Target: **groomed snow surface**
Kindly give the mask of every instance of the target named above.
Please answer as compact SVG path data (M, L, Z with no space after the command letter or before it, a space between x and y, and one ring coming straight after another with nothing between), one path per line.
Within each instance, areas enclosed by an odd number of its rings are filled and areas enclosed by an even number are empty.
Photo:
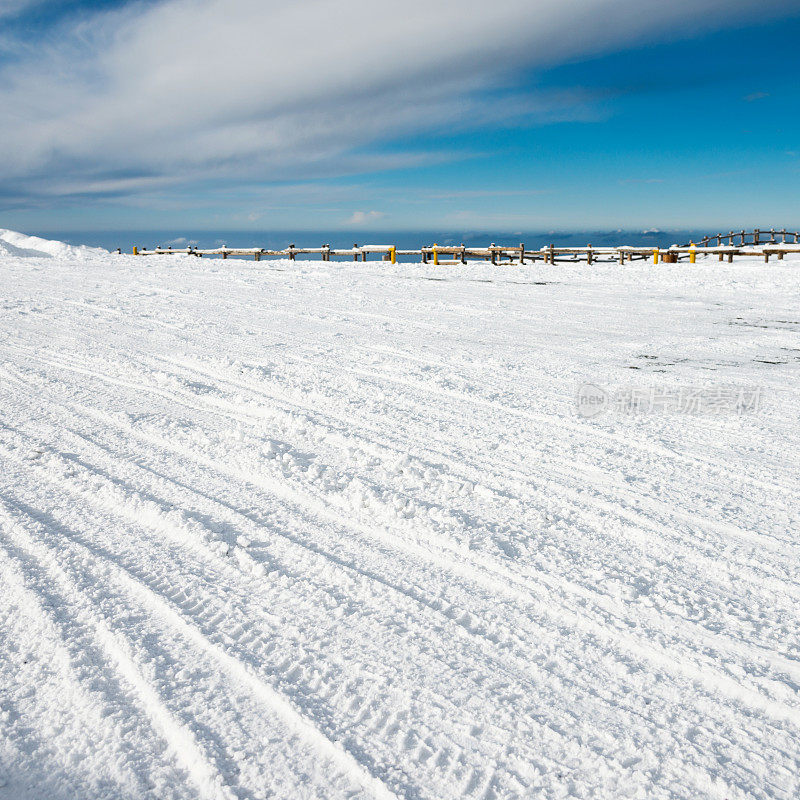
M660 265L450 266L248 261L114 255L3 233L0 274L0 800L274 798L797 798L800 772L800 480L800 260ZM584 381L603 387L762 387L761 409L744 414L605 413L588 420L575 413L575 393Z

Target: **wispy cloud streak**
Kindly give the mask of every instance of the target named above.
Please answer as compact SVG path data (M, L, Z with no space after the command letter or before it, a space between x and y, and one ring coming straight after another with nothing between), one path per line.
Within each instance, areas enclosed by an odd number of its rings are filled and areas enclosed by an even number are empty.
M439 126L468 126L591 116L591 99L578 93L539 93L514 89L519 71L670 36L782 11L787 4L773 0L674 0L670 4L629 0L581 0L567 5L560 0L463 0L457 3L432 0L302 0L164 0L154 3L136 3L62 24L31 51L23 50L0 70L0 186L42 196L123 193L210 180L244 183L387 169L424 154L363 155L365 145L400 141L405 136ZM0 15L16 13L25 0L0 2Z

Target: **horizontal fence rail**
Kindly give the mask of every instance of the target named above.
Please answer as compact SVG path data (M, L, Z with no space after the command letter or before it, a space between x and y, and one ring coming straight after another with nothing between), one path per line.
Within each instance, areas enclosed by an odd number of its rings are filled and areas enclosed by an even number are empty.
M755 229L751 232L743 230L738 232L720 233L705 237L697 243L701 246L710 246L714 241L718 247L726 240L731 247L737 242L743 246L749 243L756 246L765 243L774 244L778 242L777 237L781 237L780 243L785 243L790 240L797 245L800 236L799 232L791 232L784 229L778 230L772 228L768 230Z
M304 255L319 255L322 261L329 261L333 258L346 258L355 261L366 261L370 255L395 264L398 257L419 256L422 263L445 264L465 263L469 260L484 260L496 264L537 262L549 263L586 261L589 265L595 262L620 262L652 259L654 263L673 263L684 260L694 263L697 257L717 255L719 261L732 262L735 256L762 256L767 263L773 254L781 261L786 254L800 254L800 233L772 229L764 231L755 228L752 232L744 231L705 236L696 243L665 248L641 246L557 247L553 244L534 250L526 249L524 244L514 245L497 245L493 243L487 247L443 246L435 244L414 249L400 249L393 245L355 245L351 248L333 248L328 245L315 248L297 247L293 244L281 250L258 248L230 248L226 246L211 249L159 247L153 249L133 247L133 254L143 256L181 254L194 256L251 257L257 262L264 258L285 258L291 260Z

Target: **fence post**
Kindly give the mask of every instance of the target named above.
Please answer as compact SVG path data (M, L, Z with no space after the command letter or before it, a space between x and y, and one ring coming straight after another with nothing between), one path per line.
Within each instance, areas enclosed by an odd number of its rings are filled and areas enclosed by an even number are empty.
M137 246L134 245L132 251L133 255L138 255L138 250Z
M439 264L438 255L438 246L435 242L433 245L433 262L434 266Z
M392 264L396 264L396 246L392 246L390 250L390 260Z
M594 264L593 263L593 257L592 248L591 244L588 244L587 249L587 261L588 265Z
M466 249L464 244L462 242L461 249L461 262L462 264L466 264Z
M659 262L659 249L654 247L653 252L653 262L656 266Z
M494 249L495 245L495 243L491 243L490 248L490 259L492 264L496 264L496 253Z
M553 265L555 264L555 260L554 243L550 243L549 252L550 259L550 263Z
M696 250L695 246L693 242L690 242L690 263L694 264L695 262L696 264Z
M524 265L525 248L524 243L520 243L520 265Z

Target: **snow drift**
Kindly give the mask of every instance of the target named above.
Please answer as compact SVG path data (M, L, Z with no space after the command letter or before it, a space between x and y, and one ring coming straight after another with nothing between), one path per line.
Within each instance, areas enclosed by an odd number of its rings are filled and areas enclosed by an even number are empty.
M0 229L0 255L12 255L28 257L83 258L94 256L107 256L109 252L101 248L90 247L83 245L75 246L59 241L40 238L5 229Z

